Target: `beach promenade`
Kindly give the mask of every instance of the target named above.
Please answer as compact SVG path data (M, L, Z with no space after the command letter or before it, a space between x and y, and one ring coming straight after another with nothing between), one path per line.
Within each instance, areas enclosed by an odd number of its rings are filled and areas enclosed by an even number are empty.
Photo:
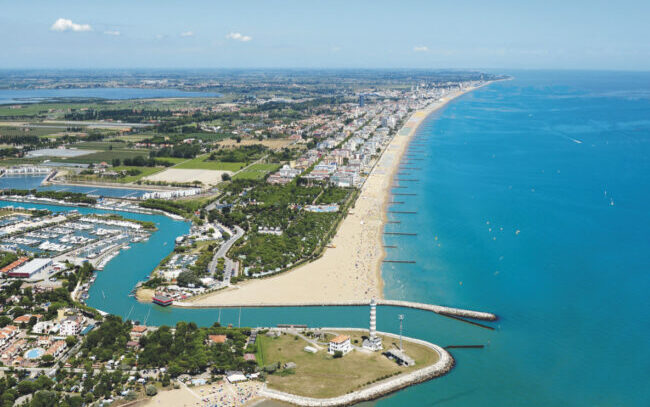
M424 109L415 112L393 138L363 185L357 201L340 226L332 241L332 245L317 260L276 276L258 280L250 280L231 288L192 299L192 306L251 306L275 303L289 306L308 303L331 304L354 300L367 303L370 298L383 298L383 282L381 276L381 263L384 256L382 235L386 218L385 209L390 197L390 189L401 158L417 129L427 116L442 107L455 98L475 88L469 88L448 95Z

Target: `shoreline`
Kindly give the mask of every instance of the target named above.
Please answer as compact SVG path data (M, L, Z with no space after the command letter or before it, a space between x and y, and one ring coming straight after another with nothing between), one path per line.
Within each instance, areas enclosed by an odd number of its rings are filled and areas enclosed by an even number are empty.
M386 211L394 176L402 156L421 123L430 115L454 99L480 87L478 86L451 93L423 109L415 111L389 142L362 186L358 197L352 208L342 222L332 241L332 247L326 249L319 259L273 277L249 280L229 289L207 294L190 302L197 306L258 305L273 303L296 304L307 303L332 303L356 300L382 299L384 286L381 267L386 254L383 245L383 232L387 217ZM492 82L486 82L482 87Z
M489 81L481 85L465 89L460 92L449 97L445 97L440 103L423 110L417 111L411 116L397 133L389 145L390 146L397 137L405 137L406 141L397 155L396 160L390 171L390 184L388 188L385 192L385 198L381 210L383 215L382 220L381 229L384 230L388 220L388 210L392 188L395 183L394 179L399 169L400 164L406 151L410 145L420 126L426 120L434 113L447 106L448 103L464 95L482 87L489 85L496 81ZM385 283L382 274L382 265L387 255L383 237L380 233L378 244L382 249L382 256L378 259L376 268L382 296L380 298L384 298L383 292ZM418 113L422 114L410 128L408 134L404 135L398 134L409 126L409 122L413 121Z

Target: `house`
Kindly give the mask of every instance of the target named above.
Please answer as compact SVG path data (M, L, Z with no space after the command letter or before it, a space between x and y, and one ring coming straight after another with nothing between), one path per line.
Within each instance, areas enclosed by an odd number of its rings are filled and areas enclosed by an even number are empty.
M328 353L333 354L338 351L343 352L341 353L346 354L352 350L351 342L350 341L350 337L346 335L339 335L329 341Z
M51 355L56 358L62 354L65 350L67 346L65 341L61 340L54 342L47 350L45 353L47 355Z
M130 333L130 338L135 341L137 341L140 337L146 333L148 327L140 325L136 325L135 327L134 325Z
M30 320L32 316L36 319L37 323L42 317L42 315L38 314L33 315L29 314L25 314L14 319L13 322L19 325L24 323L25 324L29 323Z
M8 325L1 329L0 330L0 346L4 346L8 341L16 335L19 331L17 327L12 325Z
M53 332L58 332L59 328L59 324L54 321L40 321L35 324L32 328L32 332L36 333L37 334L47 334Z

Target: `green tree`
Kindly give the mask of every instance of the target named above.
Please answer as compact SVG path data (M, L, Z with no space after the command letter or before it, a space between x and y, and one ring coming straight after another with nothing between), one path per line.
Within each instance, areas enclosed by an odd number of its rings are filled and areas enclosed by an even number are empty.
M157 388L153 385L148 385L145 387L145 391L146 395L152 397L156 395L157 393Z
M42 390L35 393L31 401L30 406L33 407L53 407L57 406L58 402L58 396L56 392L47 390Z
M74 336L67 336L65 339L65 340L67 347L71 348L72 347L78 342L77 338Z

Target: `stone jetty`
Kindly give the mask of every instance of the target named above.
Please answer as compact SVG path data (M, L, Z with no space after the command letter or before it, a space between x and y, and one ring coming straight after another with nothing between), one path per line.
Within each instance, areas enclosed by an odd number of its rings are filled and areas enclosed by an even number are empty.
M380 299L376 300L377 305L386 306L393 306L424 310L442 314L487 321L493 321L497 320L497 316L492 313L462 309L430 304L405 301ZM304 307L327 306L365 306L369 305L369 301L345 301L341 302L313 303L306 302L300 303L264 303L254 304L202 305L186 302L175 301L172 306L186 308L252 308L275 307Z

